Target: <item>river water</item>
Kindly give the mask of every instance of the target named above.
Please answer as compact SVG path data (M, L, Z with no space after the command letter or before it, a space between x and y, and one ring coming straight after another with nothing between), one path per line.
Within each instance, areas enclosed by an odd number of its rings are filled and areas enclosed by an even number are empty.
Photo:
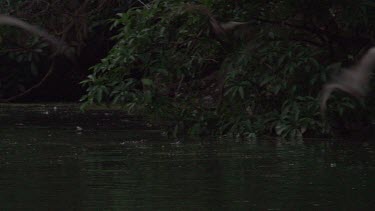
M282 142L274 140L242 141L207 139L176 142L165 137L151 125L138 118L127 116L118 111L98 110L80 113L76 105L0 105L0 210L370 210L375 208L375 145L370 142L315 140L306 140L299 142Z

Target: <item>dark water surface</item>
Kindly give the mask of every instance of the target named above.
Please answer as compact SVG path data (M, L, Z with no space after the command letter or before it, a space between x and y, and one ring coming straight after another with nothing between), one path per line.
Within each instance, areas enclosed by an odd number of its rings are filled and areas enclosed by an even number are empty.
M129 117L117 111L91 111L83 115L77 111L77 106L69 105L58 105L10 106L0 105L0 210L222 210L370 210L375 208L375 145L371 143L308 140L298 143L293 142L281 143L277 141L268 140L249 142L237 142L230 140L205 140L176 143L163 137L155 128L134 117Z

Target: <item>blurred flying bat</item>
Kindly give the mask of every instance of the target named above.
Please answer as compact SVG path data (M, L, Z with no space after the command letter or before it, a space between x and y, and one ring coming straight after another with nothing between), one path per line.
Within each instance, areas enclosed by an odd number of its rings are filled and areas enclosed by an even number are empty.
M326 107L327 102L332 92L336 89L341 90L357 98L358 99L362 99L362 97L366 96L369 88L369 83L371 76L372 71L375 66L375 47L371 47L361 59L358 64L352 67L347 69L343 69L341 73L334 77L333 81L328 83L323 86L322 93L320 101L320 105L322 114L324 114Z
M0 25L5 25L14 26L25 30L35 35L42 37L56 47L57 51L57 53L67 51L67 46L64 42L57 38L51 35L44 30L36 26L30 24L17 18L1 14L0 15Z
M190 4L187 6L187 10L194 10L198 11L203 14L207 16L212 27L213 31L216 35L225 35L227 31L228 32L231 31L237 28L238 26L245 25L249 24L249 22L238 22L234 21L224 22L219 22L214 16L210 10L206 7L199 5L192 5Z

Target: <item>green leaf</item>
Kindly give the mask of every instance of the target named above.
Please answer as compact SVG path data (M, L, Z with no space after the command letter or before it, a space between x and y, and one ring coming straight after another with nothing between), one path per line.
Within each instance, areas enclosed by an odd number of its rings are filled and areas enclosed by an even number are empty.
M276 125L275 130L276 134L280 136L281 135L282 135L284 131L285 131L290 127L287 125L279 123L280 124Z
M96 98L97 102L101 103L102 102L103 92L103 91L100 87L97 91Z
M153 81L150 79L144 78L141 80L143 85L148 86L152 86L153 85Z
M238 90L239 93L241 98L244 99L244 91L243 87L239 87Z

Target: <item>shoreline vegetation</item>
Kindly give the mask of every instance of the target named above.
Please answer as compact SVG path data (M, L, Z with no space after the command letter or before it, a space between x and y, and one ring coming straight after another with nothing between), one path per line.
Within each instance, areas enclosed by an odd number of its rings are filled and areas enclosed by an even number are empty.
M375 6L364 0L355 2L349 1L267 1L263 0L249 1L241 0L230 2L219 0L198 1L194 5L189 1L155 0L154 1L87 1L83 4L62 3L48 5L54 10L42 10L45 4L17 1L11 5L3 5L0 12L12 16L12 11L21 11L16 17L44 28L54 36L58 36L72 48L76 57L74 62L63 56L55 58L55 72L36 89L20 100L24 102L65 101L81 101L83 109L109 109L122 110L130 114L140 114L154 124L169 122L165 128L170 137L230 136L251 139L267 136L288 138L315 137L333 137L337 134L355 132L371 127L374 117L373 103L375 99L370 96L359 100L343 92L335 91L328 101L325 119L321 116L319 99L323 85L331 81L332 76L340 76L345 68L358 63L366 51L375 44L372 38L375 33ZM0 78L0 99L7 99L18 94L39 83L51 65L47 58L52 54L45 41L32 37L24 40L25 34L11 27L5 27L1 29L0 63L0 74L7 76ZM74 11L72 17L67 14L60 20L53 18L68 10ZM22 8L38 11L38 18ZM369 91L373 86L370 79Z

